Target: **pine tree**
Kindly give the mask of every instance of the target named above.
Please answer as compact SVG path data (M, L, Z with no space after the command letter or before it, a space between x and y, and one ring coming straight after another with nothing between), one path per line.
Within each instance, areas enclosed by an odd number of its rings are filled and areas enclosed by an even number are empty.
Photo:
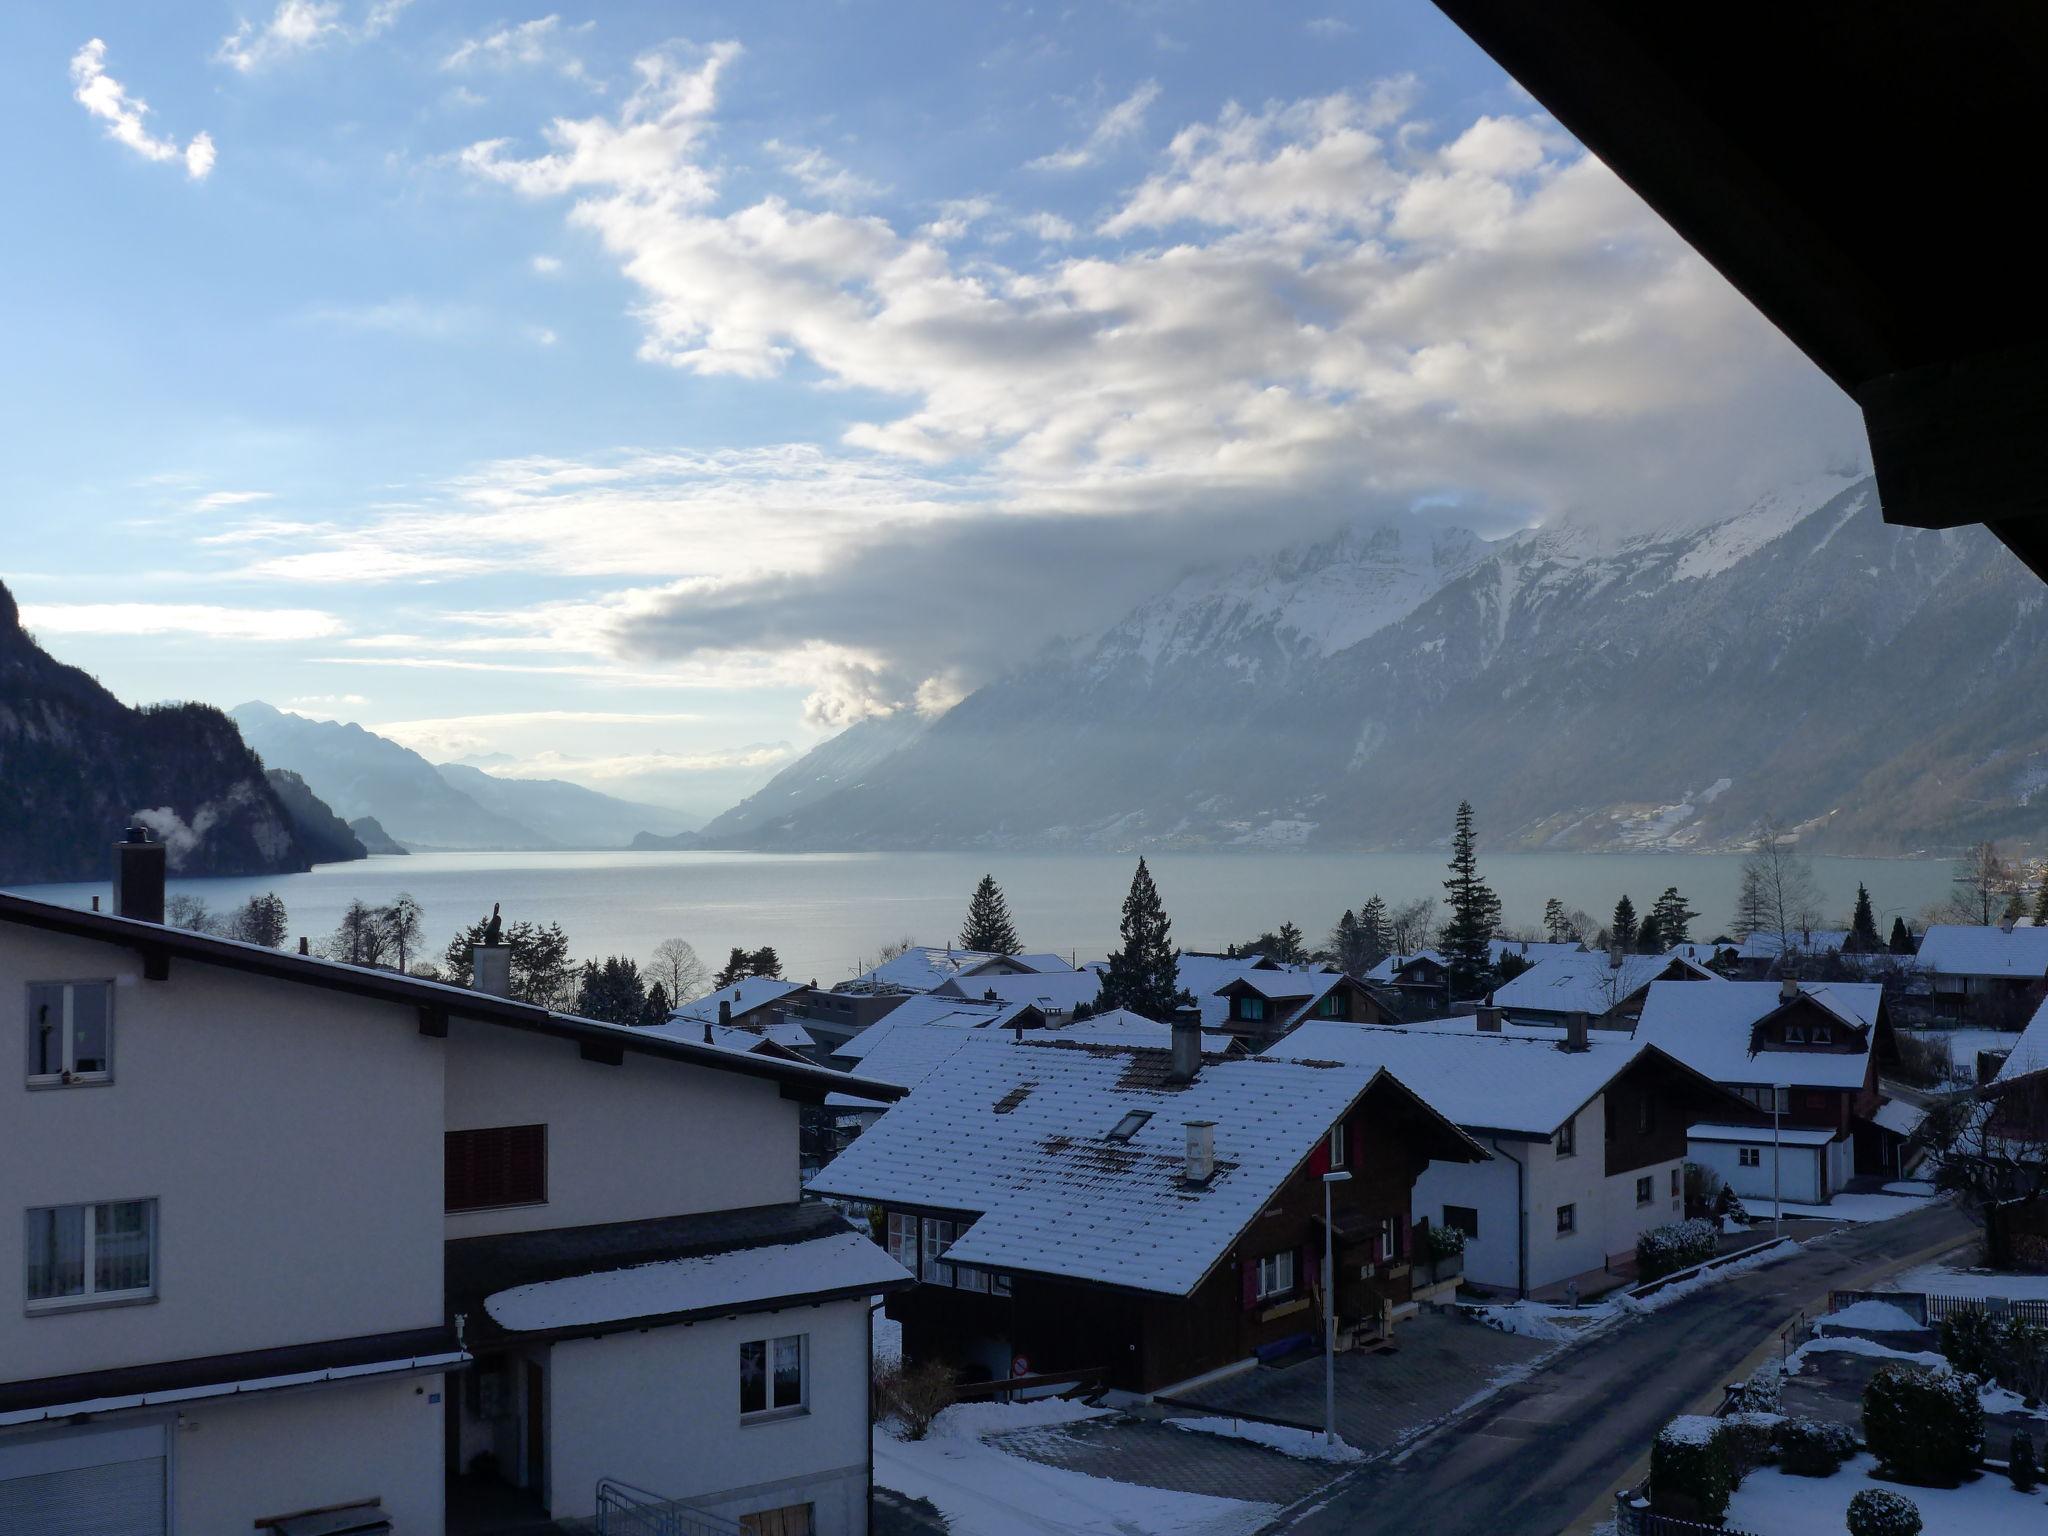
M1632 950L1638 937L1639 927L1635 909L1629 896L1624 893L1616 904L1609 927L1611 943L1626 951Z
M1376 892L1368 900L1360 912L1358 925L1362 969L1371 969L1391 952L1392 938L1386 904Z
M773 946L765 946L747 957L748 976L781 979L783 973L779 956Z
M1648 954L1660 953L1666 946L1663 939L1661 923L1655 908L1640 921L1634 947L1639 953Z
M1328 940L1328 947L1335 956L1340 970L1355 975L1366 968L1359 963L1362 950L1358 920L1352 909L1346 909L1333 929Z
M734 946L729 952L727 964L715 975L712 983L714 990L721 990L753 974L752 968L753 956L742 947Z
M1291 921L1284 921L1275 937L1273 958L1284 964L1297 964L1306 959L1302 930Z
M1852 918L1848 946L1851 951L1861 953L1877 952L1883 947L1876 929L1876 922L1869 894L1865 885L1860 880Z
M1690 923L1700 915L1691 908L1675 887L1667 887L1654 904L1651 915L1656 924L1659 950L1691 942Z
M1559 898L1553 897L1546 901L1543 917L1543 921L1548 939L1553 943L1565 943L1568 924L1565 905Z
M1911 935L1903 916L1895 916L1887 947L1893 955L1910 955L1914 953Z
M663 983L657 979L647 991L644 1004L637 1022L642 1027L664 1024L668 1021L673 1006Z
M2042 883L2037 895L2032 914L2034 926L2048 928L2048 875L2044 875Z
M1456 816L1445 902L1452 914L1441 930L1439 946L1449 970L1453 995L1470 995L1491 967L1491 941L1500 916L1500 900L1478 875L1471 802L1461 801Z
M1168 1022L1179 1007L1193 1004L1192 996L1179 987L1177 959L1170 940L1170 922L1145 861L1141 856L1123 907L1120 927L1121 947L1110 955L1097 1005L1100 1012L1121 1008L1161 1022Z
M959 948L991 954L1014 955L1022 948L1009 914L1005 897L991 875L984 874L972 896L965 923L958 940Z

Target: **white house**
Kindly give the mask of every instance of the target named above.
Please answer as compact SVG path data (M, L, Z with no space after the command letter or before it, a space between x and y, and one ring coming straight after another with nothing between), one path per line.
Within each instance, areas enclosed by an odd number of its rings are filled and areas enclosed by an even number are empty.
M1101 977L1091 970L1063 970L1045 972L1000 972L984 970L952 977L931 990L933 997L985 1001L1034 1007L1050 1021L1070 1014L1081 1004L1094 1004L1101 990Z
M1570 1281L1587 1294L1620 1282L1642 1230L1682 1218L1687 1127L1726 1095L1664 1052L1615 1034L1586 1033L1577 1038L1496 1032L1486 1015L1471 1030L1431 1030L1308 1022L1265 1054L1377 1067L1393 1075L1494 1155L1479 1163L1431 1162L1415 1187L1415 1214L1466 1234L1465 1279L1517 1295L1556 1294Z
M797 1112L846 1080L825 1068L552 1013L503 997L164 927L162 846L124 843L116 914L0 895L0 1058L23 1072L16 1109L0 1126L0 1216L0 1283L21 1288L0 1313L0 1531L10 1536L206 1536L239 1530L443 1532L447 1498L502 1507L509 1518L592 1516L601 1478L637 1485L749 1531L858 1533L866 1528L869 1298L908 1278L827 1211L798 1201ZM478 950L484 986L503 979L503 950Z

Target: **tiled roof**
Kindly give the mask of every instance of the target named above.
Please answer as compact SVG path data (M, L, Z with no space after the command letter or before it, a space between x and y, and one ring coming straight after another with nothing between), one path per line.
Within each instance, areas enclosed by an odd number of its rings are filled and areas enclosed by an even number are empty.
M2038 979L2048 975L2048 928L2024 926L2007 933L1998 927L1940 924L1928 928L1917 953L1917 962L1923 969L1936 974Z
M1843 1022L1863 1032L1864 1049L1854 1052L1790 1049L1751 1050L1754 1024L1782 1006L1781 983L1774 981L1723 981L1712 984L1693 982L1652 982L1634 1035L1637 1041L1655 1045L1716 1082L1845 1088L1859 1087L1866 1079L1883 989L1876 983L1801 983L1801 992Z

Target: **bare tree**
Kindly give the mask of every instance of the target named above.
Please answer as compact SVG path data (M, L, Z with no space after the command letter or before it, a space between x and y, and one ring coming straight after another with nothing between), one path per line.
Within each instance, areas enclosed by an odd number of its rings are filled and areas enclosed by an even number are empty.
M320 952L324 958L364 966L378 966L384 961L389 943L381 909L374 908L359 899L350 902L334 931L320 944Z
M900 957L918 945L914 937L906 936L881 947L876 964L883 964Z
M677 1005L695 999L703 990L708 977L707 970L691 943L677 936L658 943L646 968L648 975L659 982L671 1002Z
M187 894L175 894L167 898L165 905L165 925L201 933L216 934L222 932L223 922L211 910L203 898Z
M422 910L418 901L408 893L401 892L391 904L378 910L385 948L392 954L397 970L406 972L420 944L422 932Z
M1989 926L1998 920L2021 889L2021 873L2014 863L2002 856L1995 842L1985 841L1973 845L1955 860L1952 870L1953 891L1948 909L1951 920L1962 923Z
M1766 933L1777 937L1779 958L1783 959L1795 934L1809 935L1819 921L1820 901L1818 886L1809 860L1798 850L1797 843L1775 821L1765 818L1742 867L1742 887L1737 916L1738 929L1749 924L1749 933Z
M1430 946L1435 932L1436 904L1426 897L1420 897L1389 910L1388 926L1393 954L1406 956Z

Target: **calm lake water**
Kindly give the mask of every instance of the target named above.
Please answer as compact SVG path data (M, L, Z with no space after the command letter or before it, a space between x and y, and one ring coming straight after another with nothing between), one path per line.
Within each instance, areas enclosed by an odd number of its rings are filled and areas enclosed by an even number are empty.
M714 970L732 946L774 945L792 979L844 980L894 938L942 945L956 935L974 884L987 871L1002 885L1026 947L1098 958L1116 943L1119 912L1136 859L1126 855L626 853L420 853L323 866L308 873L255 879L172 880L171 890L198 895L216 909L232 908L257 891L274 890L286 900L293 934L325 935L352 899L381 903L406 890L423 905L430 951L499 902L509 920L560 921L578 957L618 953L644 960L665 937L685 937ZM1392 904L1422 895L1441 898L1442 854L1187 854L1150 858L1180 946L1218 948L1292 919L1317 941L1344 911L1377 892ZM1643 912L1667 885L1676 885L1703 914L1695 936L1708 937L1731 921L1741 862L1736 856L1559 853L1482 856L1482 872L1502 897L1506 923L1535 925L1550 895L1603 919L1624 891ZM1884 930L1897 910L1911 917L1950 894L1947 861L1815 859L1829 921L1845 921L1859 879L1868 884ZM21 893L83 907L107 885L18 886Z

